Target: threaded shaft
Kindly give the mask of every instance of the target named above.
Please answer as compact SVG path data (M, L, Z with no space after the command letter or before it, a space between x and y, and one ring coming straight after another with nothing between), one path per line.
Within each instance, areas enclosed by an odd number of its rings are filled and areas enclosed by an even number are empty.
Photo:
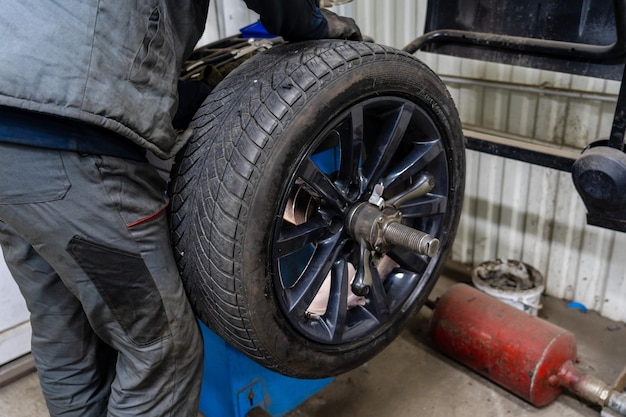
M440 243L438 239L426 233L411 228L400 223L395 222L390 224L385 228L383 238L389 243L432 258L438 252Z

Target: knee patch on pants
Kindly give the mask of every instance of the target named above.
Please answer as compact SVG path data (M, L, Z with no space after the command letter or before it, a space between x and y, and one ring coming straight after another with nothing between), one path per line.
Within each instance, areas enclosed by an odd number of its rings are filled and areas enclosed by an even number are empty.
M139 346L146 346L170 336L171 332L161 296L149 270L146 266L141 255L132 253L89 241L76 235L69 243L66 249L93 283L106 304L119 324L134 343Z

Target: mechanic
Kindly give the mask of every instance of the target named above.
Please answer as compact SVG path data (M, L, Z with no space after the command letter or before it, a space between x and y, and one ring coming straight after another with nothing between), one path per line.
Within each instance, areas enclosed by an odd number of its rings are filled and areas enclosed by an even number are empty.
M31 316L33 356L51 416L197 416L202 369L202 338L191 308L187 301L171 250L166 215L166 185L145 156L146 150L164 159L173 157L184 145L191 132L174 130L171 123L177 107L178 71L200 37L206 23L208 0L99 1L95 0L3 0L0 9L0 177L0 240L5 260L26 301ZM269 31L294 41L326 37L360 39L360 33L353 21L319 9L313 0L247 0L248 6L258 12Z

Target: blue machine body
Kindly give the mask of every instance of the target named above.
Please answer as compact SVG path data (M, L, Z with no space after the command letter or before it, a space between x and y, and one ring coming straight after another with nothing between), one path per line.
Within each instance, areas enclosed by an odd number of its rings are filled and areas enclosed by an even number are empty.
M204 370L200 401L200 411L207 417L243 417L254 407L260 407L273 417L280 417L291 411L310 397L332 382L332 378L316 380L306 380L287 377L269 370L256 363L229 345L204 325L200 323L204 339L205 347Z

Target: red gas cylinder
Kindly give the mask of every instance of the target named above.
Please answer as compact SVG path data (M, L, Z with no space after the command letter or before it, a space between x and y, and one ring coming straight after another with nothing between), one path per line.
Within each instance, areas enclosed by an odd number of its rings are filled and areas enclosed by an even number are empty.
M563 365L576 361L576 341L573 334L541 319L527 314L510 306L467 285L457 283L437 301L430 323L430 339L437 349L504 387L536 406L542 406L551 402L561 393L562 387L559 372L563 372Z

